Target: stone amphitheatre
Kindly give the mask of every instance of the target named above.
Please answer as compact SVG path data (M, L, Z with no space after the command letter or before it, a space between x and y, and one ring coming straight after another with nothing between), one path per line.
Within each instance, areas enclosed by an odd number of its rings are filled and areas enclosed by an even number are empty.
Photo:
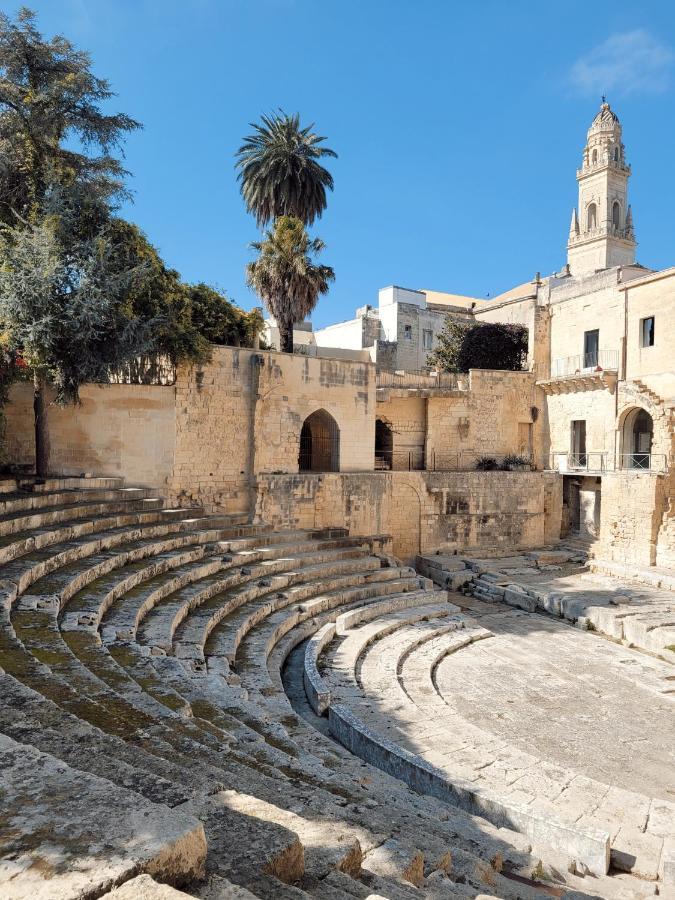
M383 292L367 348L309 343L293 354L220 346L203 366L182 366L164 383L87 385L79 406L51 409L51 478L27 475L33 464L32 389L14 384L7 407L7 451L15 473L0 482L0 798L0 897L4 900L159 900L414 898L675 898L675 478L672 467L675 426L675 271L652 272L636 264L619 121L605 103L589 130L566 268L479 305L448 295L391 288ZM398 358L423 339L418 324L450 309L479 321L523 323L531 340L527 370L431 373ZM588 210L588 178L608 211ZM476 468L478 457L494 459L494 468Z

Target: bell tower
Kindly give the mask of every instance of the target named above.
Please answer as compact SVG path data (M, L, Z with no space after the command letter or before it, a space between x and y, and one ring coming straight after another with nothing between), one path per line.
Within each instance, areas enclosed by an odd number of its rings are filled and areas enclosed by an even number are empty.
M618 118L603 97L601 106L588 131L581 168L577 170L578 194L578 207L573 210L568 243L568 265L573 276L584 276L601 269L635 263L636 246L631 209L628 203L628 180L631 170L625 159L625 150L622 140L622 129Z

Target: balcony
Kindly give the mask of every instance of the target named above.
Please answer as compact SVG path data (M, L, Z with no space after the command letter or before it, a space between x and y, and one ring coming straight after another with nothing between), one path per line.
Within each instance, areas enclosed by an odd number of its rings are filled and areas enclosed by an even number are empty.
M643 453L615 454L605 451L590 451L583 453L555 452L551 453L551 469L562 474L590 475L595 476L610 472L623 471L627 472L661 474L668 472L668 458L665 454Z
M575 391L602 388L607 388L613 392L618 378L619 358L618 350L601 350L553 360L550 378L541 380L536 383L548 394L565 393Z

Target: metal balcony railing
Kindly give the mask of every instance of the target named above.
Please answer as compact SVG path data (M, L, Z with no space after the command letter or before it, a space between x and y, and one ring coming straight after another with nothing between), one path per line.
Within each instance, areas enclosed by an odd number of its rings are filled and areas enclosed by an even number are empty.
M592 352L564 358L555 359L552 364L551 373L551 378L563 378L578 375L585 375L605 371L618 372L619 355L617 350L600 350Z
M425 469L425 452L423 448L415 449L391 451L377 451L375 458L375 471L416 471Z
M552 452L551 468L559 472L594 473L603 472L612 470L611 460L608 453L604 451L592 451L582 453Z
M601 474L605 472L626 471L639 471L655 473L664 473L668 471L668 458L666 454L639 453L619 454L615 456L605 451L590 451L583 453L555 452L551 453L551 469L562 473L577 474Z
M668 459L666 454L640 453L630 453L628 454L620 454L618 458L618 467L622 470L643 471L663 473L668 471Z

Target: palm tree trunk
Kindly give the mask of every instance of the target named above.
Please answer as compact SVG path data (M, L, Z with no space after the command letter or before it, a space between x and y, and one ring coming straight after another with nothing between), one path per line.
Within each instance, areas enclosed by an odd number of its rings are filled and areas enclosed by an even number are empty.
M49 465L49 437L47 413L47 383L45 377L36 371L34 375L34 401L35 445L35 460L36 476L43 478L47 476Z
M278 323L280 339L280 348L281 352L289 353L293 353L293 323L279 321Z

